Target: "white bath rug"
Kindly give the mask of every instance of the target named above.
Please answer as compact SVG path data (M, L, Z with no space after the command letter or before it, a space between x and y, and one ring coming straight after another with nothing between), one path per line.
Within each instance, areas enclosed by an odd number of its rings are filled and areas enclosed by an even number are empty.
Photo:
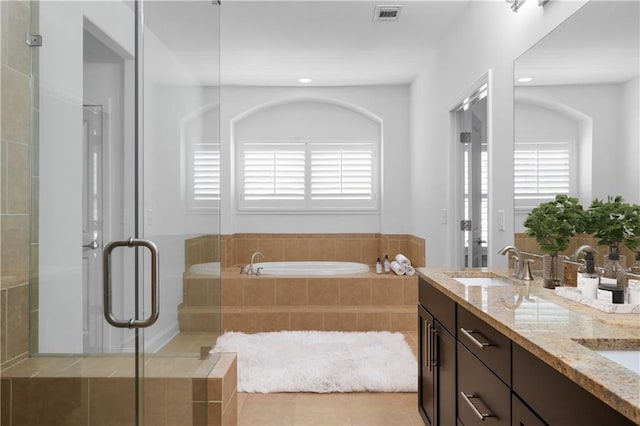
M238 391L266 393L275 392L314 392L318 393L339 392L417 392L417 362L402 333L380 332L333 332L311 331L283 331L266 333L248 334L237 332L228 332L219 337L212 352L236 352L238 361Z

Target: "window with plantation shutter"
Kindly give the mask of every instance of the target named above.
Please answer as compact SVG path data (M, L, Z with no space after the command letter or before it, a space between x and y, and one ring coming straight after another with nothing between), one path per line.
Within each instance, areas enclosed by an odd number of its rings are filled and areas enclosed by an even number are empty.
M348 211L377 210L377 179L378 173L377 156L377 143L367 142L306 141L302 142L258 142L240 142L238 157L238 210L253 211L271 210L282 211Z
M188 166L189 172L189 205L191 209L200 210L208 210L217 208L218 202L220 199L220 153L219 144L214 143L208 144L203 143L201 144L195 143L190 145L189 162Z
M528 205L532 206L554 198L556 194L571 194L573 187L573 161L572 144L569 140L561 142L516 142L514 154L514 190L516 202L521 206Z

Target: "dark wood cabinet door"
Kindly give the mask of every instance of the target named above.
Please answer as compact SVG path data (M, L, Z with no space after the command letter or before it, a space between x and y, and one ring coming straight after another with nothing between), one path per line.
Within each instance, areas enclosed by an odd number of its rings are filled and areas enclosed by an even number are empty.
M437 397L438 425L443 426L454 425L456 422L456 367L457 360L456 351L456 339L436 320L435 324L436 330L435 340L436 346L435 351L437 355L436 359L437 373L436 381L437 389Z
M436 412L436 394L435 371L431 362L433 354L432 339L432 335L431 331L434 324L433 318L420 304L418 307L418 325L419 335L418 342L419 374L418 391L419 411L425 423L433 426L437 425Z
M545 422L543 421L518 398L518 396L512 393L512 417L511 426L547 426Z
M509 426L511 422L511 393L509 387L504 383L463 345L459 342L457 347L458 365L458 387L457 394L458 416L465 426L479 426L488 424Z

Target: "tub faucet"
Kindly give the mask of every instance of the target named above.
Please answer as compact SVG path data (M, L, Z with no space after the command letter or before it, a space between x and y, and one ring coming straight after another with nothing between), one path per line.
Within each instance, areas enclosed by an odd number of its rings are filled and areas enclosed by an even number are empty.
M251 257L250 262L249 266L248 264L247 275L257 274L255 270L254 269L254 263L256 256L258 256L262 258L264 258L264 255L260 252L254 252Z
M516 265L512 274L512 276L518 279L522 279L525 271L524 264L524 260L522 255L519 249L512 245L507 245L500 250L497 254L505 255L509 252L513 251L516 261Z

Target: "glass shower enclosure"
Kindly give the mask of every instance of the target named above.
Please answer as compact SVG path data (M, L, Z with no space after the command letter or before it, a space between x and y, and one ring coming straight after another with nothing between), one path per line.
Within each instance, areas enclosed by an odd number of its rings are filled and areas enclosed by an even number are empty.
M9 36L9 41L26 54L30 101L23 117L28 128L28 249L29 279L27 352L11 360L2 359L2 424L85 424L158 425L197 424L203 413L196 410L189 379L206 376L217 360L207 353L220 331L220 273L193 280L188 268L194 263L220 263L219 111L220 5L210 1L162 1L148 0L68 1L42 0L29 2L3 2L3 24L13 9L29 15L22 46ZM15 101L2 87L3 109Z

